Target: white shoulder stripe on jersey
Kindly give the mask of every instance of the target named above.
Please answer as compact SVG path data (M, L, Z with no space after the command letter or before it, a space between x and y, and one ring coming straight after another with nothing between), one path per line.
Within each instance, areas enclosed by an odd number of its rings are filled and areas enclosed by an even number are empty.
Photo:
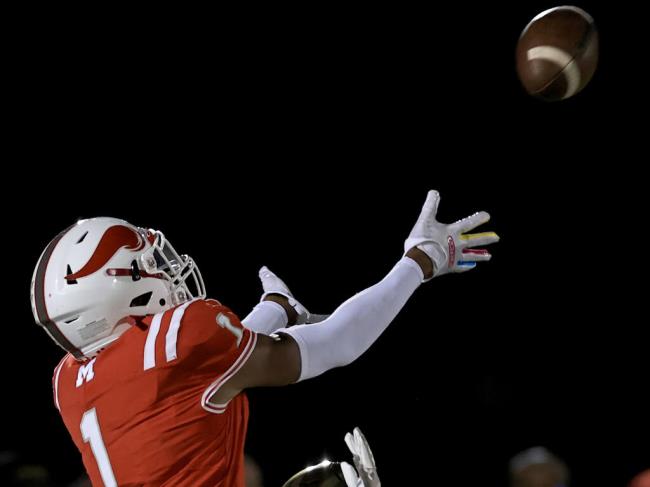
M66 354L59 364L56 369L54 381L54 389L55 405L57 409L57 410L61 411L59 402L58 393L58 389L59 375L62 367L66 360L68 355Z
M216 405L209 403L210 398L219 390L221 386L237 373L246 362L252 353L255 347L257 339L257 334L251 331L250 336L244 349L232 366L218 379L214 382L204 391L201 402L202 407L209 412L217 414L222 414L226 409L228 403Z
M187 307L197 299L194 299L180 306L174 310L169 328L166 337L166 356L167 362L177 359L177 342L178 334L182 318Z
M144 370L147 370L155 366L155 349L156 339L159 332L162 319L164 313L158 313L153 318L149 329L144 349Z

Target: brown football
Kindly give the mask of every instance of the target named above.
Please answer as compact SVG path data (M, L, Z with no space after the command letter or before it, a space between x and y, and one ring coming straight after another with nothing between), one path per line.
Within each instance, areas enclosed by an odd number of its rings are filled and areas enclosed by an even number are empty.
M595 72L598 60L598 34L592 17L582 9L572 6L561 6L544 11L536 16L524 29L517 44L516 57L518 75L524 87L529 94L550 101L566 99L574 95L584 88Z

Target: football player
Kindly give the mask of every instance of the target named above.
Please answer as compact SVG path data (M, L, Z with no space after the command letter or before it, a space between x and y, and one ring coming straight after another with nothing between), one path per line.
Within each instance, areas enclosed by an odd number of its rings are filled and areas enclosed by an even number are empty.
M243 321L219 301L207 298L199 269L188 255L179 255L160 231L146 230L112 218L83 219L62 232L47 245L36 266L30 288L34 318L67 353L53 372L54 403L82 457L93 486L244 486L244 443L249 414L244 390L258 386L282 386L313 378L331 369L349 364L363 354L387 327L421 283L451 272L465 272L491 257L486 250L475 248L498 241L496 233L467 234L490 218L484 211L449 225L436 221L439 193L430 191L416 224L404 244L404 255L380 282L347 300L330 317L312 317L275 275L263 267L260 274L266 290L262 300Z

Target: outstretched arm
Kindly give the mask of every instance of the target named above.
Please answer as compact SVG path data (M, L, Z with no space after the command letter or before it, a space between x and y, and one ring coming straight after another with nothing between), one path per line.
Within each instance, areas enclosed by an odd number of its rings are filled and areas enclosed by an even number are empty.
M490 259L487 251L468 248L473 244L485 245L498 241L498 237L492 233L475 236L463 233L489 220L487 213L479 213L450 225L437 222L436 215L439 197L436 191L430 191L419 218L405 244L405 255L380 282L353 297L341 305L331 316L319 324L309 326L301 325L279 331L279 337L275 338L260 336L255 350L247 362L212 398L216 404L224 403L246 387L284 385L317 376L330 369L351 363L369 348L387 327L421 283L435 276L450 272L463 272L474 267L476 261Z
M300 325L281 330L277 337L258 335L256 348L242 369L219 389L210 401L217 405L224 404L242 390L249 387L286 385L318 375L327 370L350 363L371 345L392 320L422 281L425 273L414 260L405 256L385 278L374 286L358 294L341 305L329 318L318 324L310 325Z

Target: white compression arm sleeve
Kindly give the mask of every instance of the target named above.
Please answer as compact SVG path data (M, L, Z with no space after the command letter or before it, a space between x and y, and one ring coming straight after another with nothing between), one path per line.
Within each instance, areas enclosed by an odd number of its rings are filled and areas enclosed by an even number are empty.
M423 280L423 273L419 265L409 257L403 257L382 281L354 296L341 305L330 317L317 324L296 326L277 331L291 336L299 346L302 367L299 381L315 377L330 369L346 365L354 361L367 350L388 326Z
M280 304L272 301L262 301L256 305L252 311L242 320L242 324L247 328L258 333L269 335L282 328L286 327L288 322L288 317L286 312Z

